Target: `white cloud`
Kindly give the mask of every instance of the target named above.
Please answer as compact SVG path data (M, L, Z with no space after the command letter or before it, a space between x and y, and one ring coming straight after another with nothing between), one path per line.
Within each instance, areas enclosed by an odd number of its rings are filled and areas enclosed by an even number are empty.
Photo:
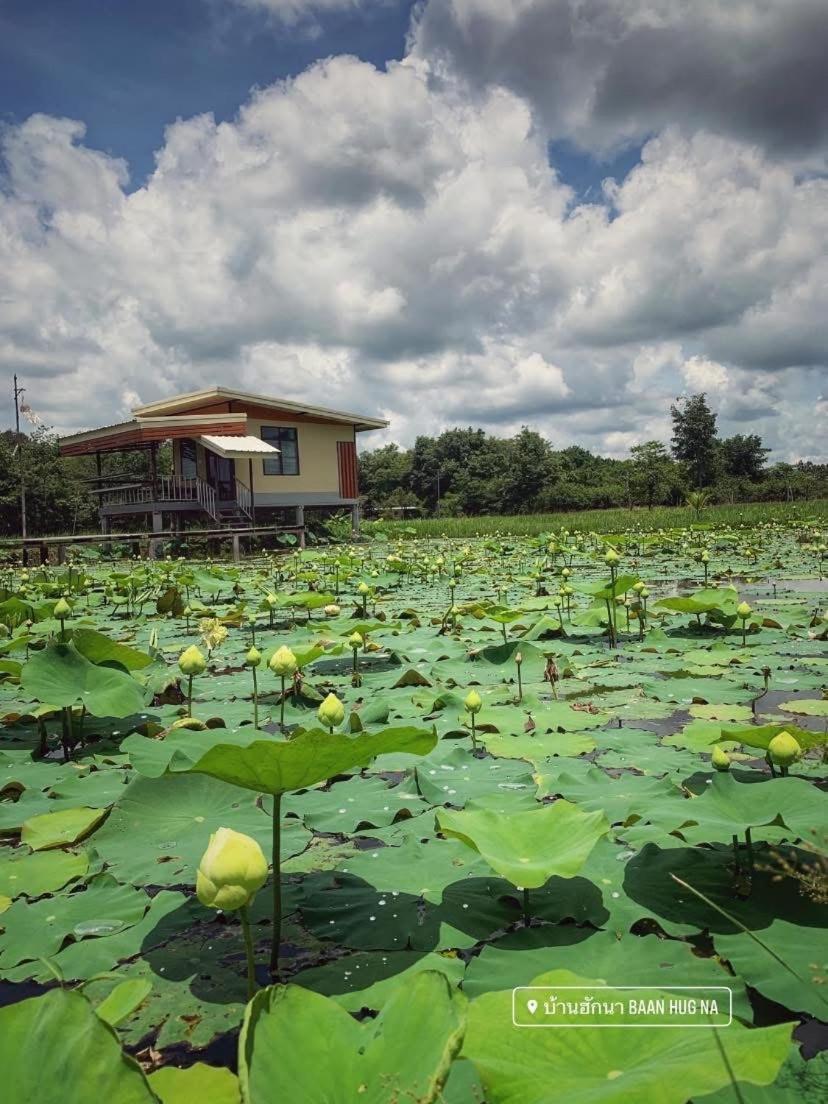
M600 203L581 204L550 167L536 103L491 81L471 94L464 80L435 80L433 63L420 55L382 71L348 56L323 61L291 80L257 91L231 123L200 116L171 124L147 183L130 193L125 164L86 146L81 124L38 115L1 133L6 172L0 197L0 368L25 375L32 405L62 429L83 428L122 417L133 403L217 381L390 416L392 437L405 441L451 424L480 424L504 434L527 422L556 441L615 452L641 440L669 436L669 405L681 391L706 389L718 404L725 433L757 425L780 454L824 455L824 439L810 418L818 393L826 299L827 183L744 138L669 125L645 145L641 164L623 181L607 183ZM471 22L482 0L455 3Z

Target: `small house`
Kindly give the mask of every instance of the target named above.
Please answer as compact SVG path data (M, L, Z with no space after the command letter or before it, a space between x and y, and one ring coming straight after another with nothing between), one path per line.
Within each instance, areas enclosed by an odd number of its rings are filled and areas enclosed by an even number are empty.
M277 511L288 511L295 525L302 526L307 507L331 507L350 510L355 531L359 526L359 511L356 433L387 427L386 420L220 387L210 387L134 408L132 420L67 436L59 441L62 456L95 455L98 471L94 492L99 495L102 532L108 532L112 519L140 515L152 519L152 530L162 532L166 523L178 530L186 517L205 527L246 527L271 520ZM139 449L149 452L149 475L145 480L112 482L102 475L101 454ZM168 440L172 445L172 473L158 474L158 448Z

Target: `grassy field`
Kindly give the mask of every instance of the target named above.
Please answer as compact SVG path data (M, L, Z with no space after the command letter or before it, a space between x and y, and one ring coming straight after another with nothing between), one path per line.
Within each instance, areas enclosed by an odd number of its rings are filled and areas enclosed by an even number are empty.
M758 524L771 521L817 521L824 523L828 517L828 499L798 503L757 503L711 506L704 509L698 518L692 509L684 507L658 507L651 510L639 508L629 509L625 508L531 515L412 519L366 522L364 528L366 533L384 532L390 536L445 537L467 538L492 535L532 535L564 529L611 533L633 528L648 530L675 527L715 527Z

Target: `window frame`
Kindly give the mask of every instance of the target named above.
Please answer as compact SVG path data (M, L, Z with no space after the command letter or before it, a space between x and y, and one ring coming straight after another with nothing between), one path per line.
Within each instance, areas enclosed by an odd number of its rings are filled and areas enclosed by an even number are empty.
M198 450L197 443L194 438L181 438L179 441L179 470L181 478L188 479L198 478ZM192 463L192 474L188 476L185 472L185 463Z
M260 425L260 438L267 443L279 449L279 455L264 457L262 461L262 472L264 477L288 477L299 476L301 472L298 439L298 427L271 425ZM295 445L296 470L284 472L283 434L287 440ZM278 465L279 471L268 470L268 465Z

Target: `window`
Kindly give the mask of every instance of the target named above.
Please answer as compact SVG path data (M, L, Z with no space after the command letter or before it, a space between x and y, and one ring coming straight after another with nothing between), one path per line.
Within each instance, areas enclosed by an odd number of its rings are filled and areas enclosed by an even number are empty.
M179 444L180 454L180 468L181 478L190 479L197 477L198 473L197 466L196 444L194 440L185 438L180 440Z
M299 475L299 466L297 428L262 426L261 431L261 439L281 451L279 455L267 457L263 461L263 475Z

